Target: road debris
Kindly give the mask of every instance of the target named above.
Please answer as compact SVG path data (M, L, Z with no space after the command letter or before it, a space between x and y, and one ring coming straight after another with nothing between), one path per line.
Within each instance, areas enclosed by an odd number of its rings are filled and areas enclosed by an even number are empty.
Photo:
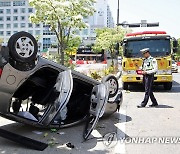
M31 131L35 134L40 135L44 132L37 131Z
M57 132L57 134L62 135L66 134L64 133L66 132Z
M57 139L53 137L49 140L48 144L51 148L52 147L60 143L55 140Z
M57 132L57 129L51 129L51 132Z
M128 90L126 90L125 93L130 93L130 91Z
M48 133L46 133L45 132L44 137L47 137L48 135Z
M96 126L96 129L103 129L107 127L104 126Z
M69 142L69 143L66 144L67 147L73 149L75 148L75 146Z

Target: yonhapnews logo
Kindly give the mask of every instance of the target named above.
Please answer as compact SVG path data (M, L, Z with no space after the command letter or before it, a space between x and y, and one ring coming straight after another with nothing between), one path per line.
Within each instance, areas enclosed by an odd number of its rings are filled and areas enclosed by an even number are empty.
M113 133L108 133L103 136L103 143L106 147L111 148L115 146L116 146L116 145L118 141L118 140L116 132L111 132Z

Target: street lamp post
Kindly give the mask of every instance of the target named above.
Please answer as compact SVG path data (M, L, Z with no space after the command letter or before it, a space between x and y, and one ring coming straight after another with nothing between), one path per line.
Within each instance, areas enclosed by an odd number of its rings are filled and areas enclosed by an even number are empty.
M119 0L118 0L118 4L117 15L117 27L119 23Z

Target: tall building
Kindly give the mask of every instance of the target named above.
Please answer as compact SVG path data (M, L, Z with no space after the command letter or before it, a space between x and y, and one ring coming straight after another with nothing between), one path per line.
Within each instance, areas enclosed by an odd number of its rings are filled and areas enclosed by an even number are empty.
M114 27L114 21L111 10L110 9L109 4L107 7L107 27L112 28Z
M114 26L114 22L110 8L107 1L109 0L97 0L94 6L96 10L96 11L93 16L88 17L83 20L87 23L88 27L80 32L79 33L82 39L82 44L84 45L91 44L95 42L96 36L95 30L98 28L109 27L109 28L113 28Z
M34 12L34 10L33 8L29 6L28 0L0 0L0 38L1 42L7 43L10 36L20 31L25 31L31 33L34 37L38 39L39 50L41 51L44 49L49 48L50 45L55 39L54 33L50 32L48 26L46 26L42 24L34 24L30 23L29 18L30 14Z
M28 1L29 0L0 0L0 42L2 42L7 43L10 36L20 31L25 31L31 33L38 40L39 50L41 51L50 47L51 44L55 44L57 42L55 36L53 32L49 31L49 27L47 25L39 24L34 24L30 23L29 18L30 14L34 12L34 8L30 7ZM94 15L84 19L88 26L89 27L81 31L78 31L77 34L78 35L82 38L82 42L84 45L91 44L95 41L96 37L95 30L96 28L109 27L113 27L114 25L113 19L111 13L111 12L107 3L107 0L97 0L97 3L93 4L95 5L96 13L95 11Z

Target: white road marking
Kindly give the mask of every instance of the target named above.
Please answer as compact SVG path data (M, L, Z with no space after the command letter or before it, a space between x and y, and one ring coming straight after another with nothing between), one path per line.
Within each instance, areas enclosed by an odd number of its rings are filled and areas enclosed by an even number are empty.
M119 116L119 121L116 125L117 129L117 134L118 142L114 149L114 152L112 153L117 154L125 154L126 150L125 152L125 143L121 141L121 140L125 138L125 133L126 129L125 125L126 121L126 116L121 116L121 114L124 115L126 115L126 110L122 109L120 109Z
M180 87L180 85L173 85L173 87L177 87L176 88Z

